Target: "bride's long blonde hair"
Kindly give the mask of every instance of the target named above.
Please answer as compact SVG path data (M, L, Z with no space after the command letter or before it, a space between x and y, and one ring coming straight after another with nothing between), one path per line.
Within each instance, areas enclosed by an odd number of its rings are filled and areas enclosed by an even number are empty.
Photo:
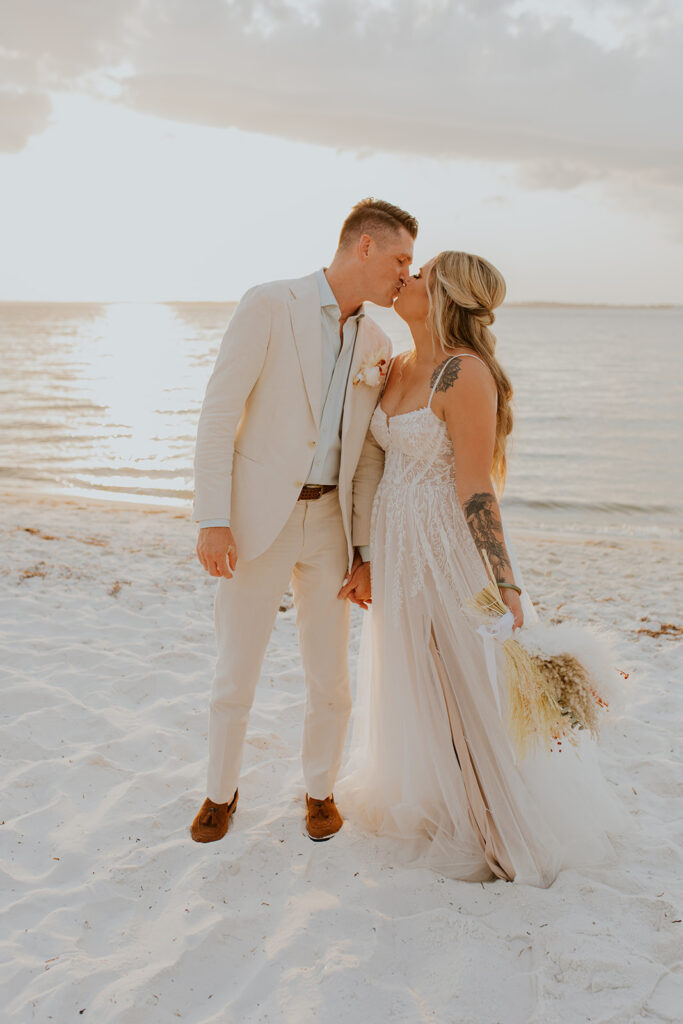
M495 319L493 310L503 302L506 292L505 282L499 271L485 259L465 252L443 251L436 258L431 268L427 288L430 304L427 322L432 334L445 354L450 355L454 348L469 348L486 363L494 379L498 393L496 431L491 473L500 494L504 490L506 472L506 442L514 424L511 403L513 389L509 379L495 357L496 338L489 328Z

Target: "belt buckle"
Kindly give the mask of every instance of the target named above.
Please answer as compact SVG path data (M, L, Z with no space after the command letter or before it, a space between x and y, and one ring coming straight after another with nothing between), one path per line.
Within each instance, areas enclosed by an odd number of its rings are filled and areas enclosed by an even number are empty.
M323 485L313 485L305 484L301 493L305 492L307 496L305 500L317 500L322 496L323 490Z

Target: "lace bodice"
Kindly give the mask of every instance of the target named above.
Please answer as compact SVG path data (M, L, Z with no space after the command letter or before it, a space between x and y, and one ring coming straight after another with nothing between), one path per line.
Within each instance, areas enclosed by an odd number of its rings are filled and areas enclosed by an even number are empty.
M384 472L373 505L371 544L374 560L381 549L383 559L393 567L386 600L396 622L407 600L413 600L423 589L427 571L437 587L442 585L452 595L468 597L486 583L483 566L464 518L457 493L453 449L446 425L433 412L429 406L388 418L379 404L371 421L372 434L385 452Z
M444 485L455 489L455 473L453 457L453 447L445 423L436 416L429 406L388 418L380 404L376 409L371 421L371 432L386 454L383 484L393 483L403 487L428 482L432 485Z
M446 369L453 359L474 358L483 363L479 357L471 353L461 353L445 361L431 389L427 406L388 417L379 401L371 421L371 430L376 440L386 452L386 458L383 482L397 484L403 487L424 483L447 487L455 494L454 452L446 424L432 411L432 401L438 385ZM385 386L385 391L393 365L392 361Z

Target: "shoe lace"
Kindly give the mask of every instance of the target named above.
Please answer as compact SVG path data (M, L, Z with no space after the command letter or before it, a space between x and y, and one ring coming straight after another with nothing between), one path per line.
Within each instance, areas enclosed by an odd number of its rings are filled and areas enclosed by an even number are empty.
M309 802L317 812L322 812L324 818L330 817L334 803L334 798L332 797L323 799L309 798Z
M210 805L207 809L205 824L209 826L213 826L216 822L214 815L218 813L218 809L215 805Z

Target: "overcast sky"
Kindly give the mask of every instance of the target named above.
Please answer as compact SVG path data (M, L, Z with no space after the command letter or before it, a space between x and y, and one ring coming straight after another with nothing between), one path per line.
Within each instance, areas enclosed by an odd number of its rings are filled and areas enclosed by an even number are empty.
M590 2L579 0L461 0L71 0L0 0L0 299L234 299L256 281L307 273L332 257L341 222L355 200L371 194L405 207L421 221L415 256L418 264L443 248L464 248L492 259L506 276L512 301L683 302L683 59L683 4L677 0Z

